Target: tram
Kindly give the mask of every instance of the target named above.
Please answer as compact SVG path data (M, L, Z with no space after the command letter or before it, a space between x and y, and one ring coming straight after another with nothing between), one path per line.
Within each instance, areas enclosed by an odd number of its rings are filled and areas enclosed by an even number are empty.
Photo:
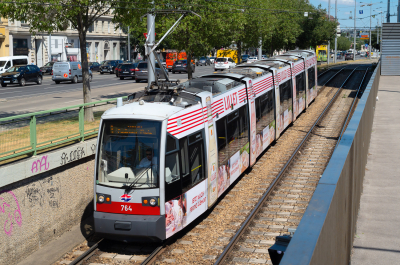
M317 60L315 52L295 50L269 59L257 61L251 64L241 65L221 73L205 75L166 89L153 89L132 94L126 104L118 103L116 107L108 110L101 116L95 162L94 197L94 216L95 232L106 238L128 241L144 240L161 241L173 236L213 206L217 200L241 175L246 169L254 165L258 156L288 127L315 98L317 91L317 75L316 68Z
M327 47L329 47L326 45L319 45L316 47L316 51L317 61L320 62L325 62L327 61L328 51Z

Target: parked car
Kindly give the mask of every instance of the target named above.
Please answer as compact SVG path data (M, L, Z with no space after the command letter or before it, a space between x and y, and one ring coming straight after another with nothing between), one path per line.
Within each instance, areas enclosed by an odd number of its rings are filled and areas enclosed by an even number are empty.
M204 66L211 65L211 62L209 58L204 57L200 57L196 63L196 66L200 66L199 65L201 66L206 65Z
M241 61L244 63L246 63L248 59L250 56L246 54L247 55L242 55L241 57Z
M9 84L18 84L21 86L25 86L26 82L34 82L38 84L42 84L42 73L40 69L35 65L17 65L10 67L6 72L2 74L0 78L1 86L5 87Z
M81 62L55 62L53 66L52 79L57 85L61 82L65 81L69 81L73 83L77 83L78 82L83 81L82 66ZM93 75L92 76L92 72L89 68L89 80L92 81Z
M138 82L142 80L147 80L148 78L148 62L146 61L142 61L141 63L140 61L135 69L135 81ZM156 65L156 78L159 79L161 78L162 79L166 78L166 75L168 75L168 71L164 68L160 68L159 64L157 62Z
M188 72L188 61L186 60L177 60L179 61L175 61L172 67L172 73L173 73L180 72L178 73L184 72ZM193 62L191 64L193 74L195 71L195 64Z
M120 60L106 60L105 62L104 60L100 67L100 74L108 73L112 74L115 73L115 69L118 63L122 63L124 61Z
M93 72L94 71L100 71L100 64L96 62L89 62L88 65L89 65L89 69Z
M342 55L339 51L337 54L337 59L342 59Z
M124 63L119 66L119 76L121 80L125 79L125 78L129 77L133 79L135 79L135 75L136 69L138 65L138 63Z
M114 71L116 75L116 77L119 77L119 72L120 72L119 70L122 64L129 63L133 63L129 61L123 61L119 63L118 63L114 70Z
M266 55L262 55L262 60L267 59L268 59L268 56Z
M6 72L6 70L13 66L20 65L27 65L28 63L28 56L7 56L5 57L0 57L0 73L2 73Z
M211 57L209 58L211 63L214 64L215 62L216 57Z
M236 64L232 58L228 57L220 57L216 59L214 67L215 71L219 70L223 71L221 70L233 68L237 65Z
M352 53L347 53L345 54L345 58L346 62L348 60L353 60L354 58L354 54Z
M258 57L250 57L247 59L247 63L252 63L258 60Z
M44 65L45 66L40 67L40 70L42 71L42 75L43 74L49 73L51 76L53 66L55 62L49 62Z

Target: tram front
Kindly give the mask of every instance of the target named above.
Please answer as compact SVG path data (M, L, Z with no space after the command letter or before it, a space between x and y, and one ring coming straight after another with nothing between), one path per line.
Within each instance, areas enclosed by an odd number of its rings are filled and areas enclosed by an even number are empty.
M141 101L110 109L103 114L100 125L96 158L94 191L95 195L95 202L94 221L96 234L108 238L126 241L131 241L147 239L151 241L165 240L165 209L159 205L164 205L163 182L159 180L163 177L164 160L160 159L165 151L166 118L180 109L174 106L145 102Z

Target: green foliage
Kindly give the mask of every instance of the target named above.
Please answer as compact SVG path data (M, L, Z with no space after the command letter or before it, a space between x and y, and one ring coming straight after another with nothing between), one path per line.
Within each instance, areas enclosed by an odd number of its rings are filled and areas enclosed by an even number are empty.
M351 41L346 37L342 37L342 36L337 38L337 50L344 51L350 49L350 47L352 43L352 41Z
M112 0L82 0L78 1L74 0L66 0L61 2L56 0L49 0L45 2L37 0L32 0L28 2L24 0L15 0L12 4L0 2L0 13L2 17L14 20L23 20L30 24L30 31L34 34L37 32L45 32L50 33L56 31L66 30L70 22L72 27L78 31L80 43L83 78L83 85L84 103L91 102L91 93L90 88L88 66L86 48L86 34L90 26L101 16L108 13L115 5L116 1ZM90 108L85 111L85 121L93 121L93 113Z

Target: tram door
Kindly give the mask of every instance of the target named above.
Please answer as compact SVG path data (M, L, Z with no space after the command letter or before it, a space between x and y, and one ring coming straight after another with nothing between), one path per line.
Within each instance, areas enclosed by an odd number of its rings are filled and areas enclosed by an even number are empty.
M202 130L178 140L170 135L167 135L166 157L165 162L165 201L167 202L183 194L196 185L205 179L205 172L204 143L204 130Z

